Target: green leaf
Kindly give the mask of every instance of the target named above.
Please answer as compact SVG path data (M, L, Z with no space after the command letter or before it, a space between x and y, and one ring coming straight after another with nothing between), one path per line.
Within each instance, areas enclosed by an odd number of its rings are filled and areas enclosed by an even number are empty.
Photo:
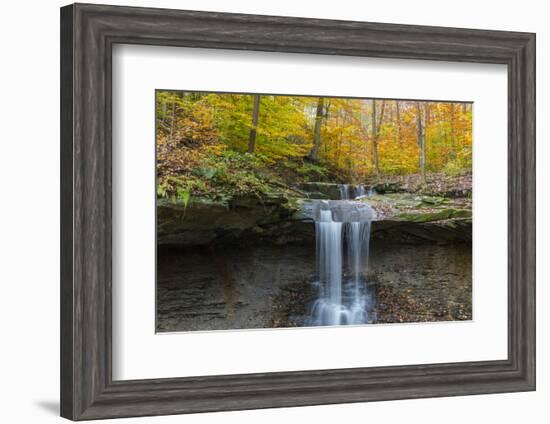
M195 168L192 172L192 174L201 177L205 178L209 180L215 177L218 172L217 168L211 167L205 167L203 168Z

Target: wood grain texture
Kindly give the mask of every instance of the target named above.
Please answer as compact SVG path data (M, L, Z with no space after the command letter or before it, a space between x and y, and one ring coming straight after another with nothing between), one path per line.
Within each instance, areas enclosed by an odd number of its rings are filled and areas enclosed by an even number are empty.
M74 360L73 356L74 340L73 299L74 289L72 284L74 264L73 251L73 182L73 95L72 91L73 71L73 7L61 8L61 29L60 33L61 45L60 60L61 78L60 85L61 89L60 98L60 132L61 136L60 153L61 158L60 167L60 245L61 305L60 362L60 409L63 416L74 416L74 403L76 399L73 393L75 387L73 370Z
M74 420L278 407L535 390L535 34L492 31L279 17L75 4L61 9L61 415ZM111 58L113 43L120 43L322 54L507 64L509 73L509 256L508 260L509 310L509 360L256 374L124 381L111 381Z

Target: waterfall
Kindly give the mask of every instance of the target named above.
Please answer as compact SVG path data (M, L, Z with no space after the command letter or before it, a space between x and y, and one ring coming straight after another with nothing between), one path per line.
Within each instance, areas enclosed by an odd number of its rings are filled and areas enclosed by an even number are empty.
M350 200L361 199L370 196L377 194L373 187L366 188L363 184L355 185L343 184L339 184L338 187L340 195L340 200Z
M351 187L347 184L341 184L338 186L340 193L340 199L349 199L349 187Z
M314 206L314 213L316 236L317 267L319 295L312 308L309 325L331 325L364 324L373 321L373 304L372 297L368 291L366 276L368 261L370 229L374 211L365 203L347 200L337 201L318 201Z
M365 222L351 222L346 224L347 235L348 260L350 273L356 286L359 284L360 275L362 271L368 269L368 261L370 230L370 221Z
M317 257L317 264L319 281L323 290L322 297L323 305L319 305L322 309L320 318L325 321L332 323L339 323L339 311L337 305L342 305L342 222L333 222L331 210L320 210L320 218L316 223Z
M353 198L358 198L366 195L364 194L366 193L364 185L357 185L355 188L355 197Z

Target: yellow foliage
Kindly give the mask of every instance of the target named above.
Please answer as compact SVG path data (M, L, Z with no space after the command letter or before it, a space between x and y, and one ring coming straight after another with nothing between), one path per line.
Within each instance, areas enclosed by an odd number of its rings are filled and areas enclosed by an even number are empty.
M308 158L317 139L319 147L315 160L348 180L358 180L378 172L384 174L406 174L420 172L421 140L425 140L425 171L435 172L439 171L458 172L471 169L472 155L472 105L467 103L403 101L345 98L325 98L323 103L314 97L260 95L257 126L253 125L253 95L158 91L157 96L157 150L159 174L170 174L188 170L206 156L221 155L228 150L245 153L251 149L268 163L276 164L280 161ZM254 131L254 146L249 146ZM319 137L315 135L317 124Z

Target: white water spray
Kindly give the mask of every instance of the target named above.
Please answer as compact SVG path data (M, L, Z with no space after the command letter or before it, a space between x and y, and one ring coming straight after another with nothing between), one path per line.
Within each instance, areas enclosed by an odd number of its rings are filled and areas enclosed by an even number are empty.
M368 264L369 244L371 222L373 218L373 211L366 203L347 200L339 201L319 201L314 206L314 213L316 232L318 281L319 287L319 296L312 309L310 317L310 325L332 325L363 324L374 321L372 296L368 293L366 276ZM346 186L345 192L349 193Z
M340 200L359 200L377 194L373 187L366 187L360 184L358 185L341 184L338 186L340 194Z

